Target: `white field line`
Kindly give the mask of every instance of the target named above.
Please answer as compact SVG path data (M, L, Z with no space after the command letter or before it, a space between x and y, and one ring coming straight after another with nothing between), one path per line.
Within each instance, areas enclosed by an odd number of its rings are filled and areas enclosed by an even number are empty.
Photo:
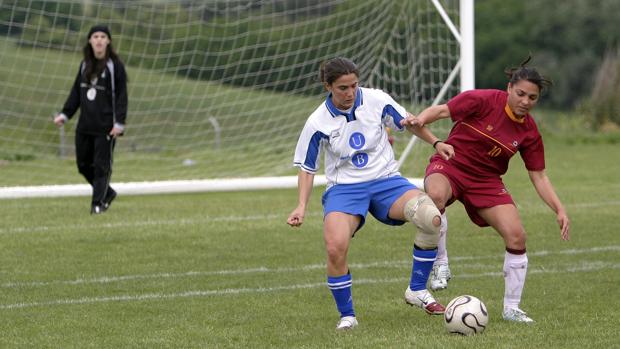
M55 231L86 230L92 231L108 229L130 228L160 226L202 225L211 223L230 222L266 220L280 220L285 223L286 218L285 214L268 214L266 215L239 216L233 215L227 216L203 217L196 219L181 219L153 220L133 222L118 222L99 224L81 224L69 225L28 227L28 226L5 228L0 228L0 235L4 235L24 233L51 232ZM565 205L571 208L591 208L611 206L616 206L620 205L620 200L611 200L613 201L591 202ZM543 204L533 204L525 206L518 205L520 210L526 212L545 212L551 210ZM305 217L313 217L322 216L322 211L317 211L313 212L309 212Z
M230 216L202 217L198 219L180 219L158 220L153 220L133 222L118 222L99 224L81 224L53 226L21 227L9 228L0 228L0 235L4 235L20 233L29 233L53 231L86 230L93 231L107 229L130 228L160 226L201 225L211 223L247 221L265 220L282 219L284 224L286 218L282 215L276 214L269 215L239 216ZM305 216L317 216L322 215L322 213L314 213Z
M191 271L179 273L170 273L166 272L162 273L144 274L117 276L106 276L90 278L80 278L72 280L35 281L25 282L9 282L0 284L0 288L14 288L43 287L53 285L72 285L95 284L103 284L135 280L154 279L164 279L194 277L269 273L276 274L326 269L324 264L311 264L297 267L271 268L262 266L254 268L210 271ZM601 252L620 251L620 246L613 245L611 246L596 247L585 249L570 249L555 251L540 251L527 253L529 257L543 257L553 255L568 255L589 254ZM411 265L411 260L403 260L399 261L382 261L367 263L356 263L350 264L351 268L356 270L389 267L387 268L408 267ZM470 261L490 259L501 259L503 255L480 256L449 257L453 261ZM473 266L469 263L468 267Z
M203 290L198 290L167 294L163 293L152 293L133 295L124 295L104 297L85 297L73 299L61 299L38 302L6 304L0 305L0 310L8 310L38 307L103 303L124 301L127 302L151 300L160 300L184 298L234 295L237 294L251 294L270 293L303 289L326 287L325 283L316 283L289 285L270 287ZM620 264L607 263L603 262L597 262L593 264L583 264L561 269L538 269L529 271L530 274L550 274L572 272L579 272L594 271L608 269L620 269ZM374 284L405 283L409 281L409 278L401 277L399 278L388 278L360 279L353 281L357 285ZM462 274L457 275L464 278L476 278L492 276L499 276L503 273L494 273Z

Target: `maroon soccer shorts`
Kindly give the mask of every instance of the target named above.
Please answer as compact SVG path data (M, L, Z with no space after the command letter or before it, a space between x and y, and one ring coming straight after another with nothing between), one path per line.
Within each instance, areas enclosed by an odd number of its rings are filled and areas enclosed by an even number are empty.
M441 159L436 159L431 162L426 169L426 177L434 173L439 173L444 175L449 181L452 188L452 197L445 206L449 206L455 199L460 201L464 206L468 215L472 221L479 226L485 227L490 225L477 213L479 209L487 208L505 204L514 204L513 199L505 187L500 177L481 177L477 175L471 175L455 167L448 161Z

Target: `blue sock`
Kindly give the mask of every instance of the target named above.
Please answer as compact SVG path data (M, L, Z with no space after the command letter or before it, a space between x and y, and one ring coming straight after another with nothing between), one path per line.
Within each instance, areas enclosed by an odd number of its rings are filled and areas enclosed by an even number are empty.
M426 284L428 280L430 272L436 259L437 253L437 248L430 250L423 250L414 245L413 254L413 263L411 276L410 283L410 289L413 291L417 291L421 290L426 289Z
M347 273L346 275L335 277L328 276L327 281L328 286L331 291L336 303L338 310L342 317L347 316L355 316L353 308L352 294L351 290L352 284L352 278L350 273Z

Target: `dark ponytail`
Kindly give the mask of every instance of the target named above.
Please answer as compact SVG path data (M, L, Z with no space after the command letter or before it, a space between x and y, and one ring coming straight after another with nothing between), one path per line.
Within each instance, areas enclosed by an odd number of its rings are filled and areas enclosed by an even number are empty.
M553 85L553 82L551 80L544 77L538 72L536 68L526 66L532 59L531 55L527 55L529 56L517 67L507 68L504 72L508 78L509 82L513 85L519 81L526 80L538 86L540 91L542 91L549 86Z

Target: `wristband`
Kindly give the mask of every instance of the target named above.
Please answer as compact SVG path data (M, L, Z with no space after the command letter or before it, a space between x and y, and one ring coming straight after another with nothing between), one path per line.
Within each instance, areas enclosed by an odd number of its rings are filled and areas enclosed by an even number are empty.
M443 142L442 140L438 140L436 141L432 144L432 146L435 150L436 149L436 145L441 142Z

